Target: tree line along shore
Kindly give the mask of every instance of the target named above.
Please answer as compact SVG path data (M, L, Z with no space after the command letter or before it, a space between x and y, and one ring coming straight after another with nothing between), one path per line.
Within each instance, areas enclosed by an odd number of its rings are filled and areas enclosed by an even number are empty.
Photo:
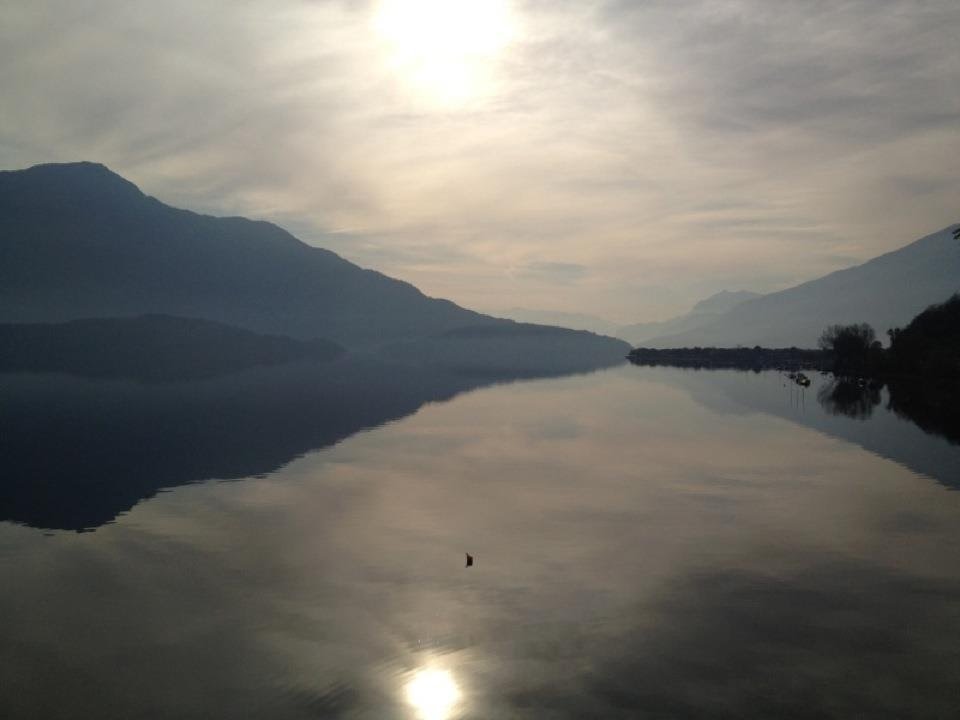
M817 370L848 377L882 378L899 376L938 379L960 379L960 292L943 303L931 306L915 317L906 327L888 329L889 346L884 347L869 324L831 325L825 329L819 340L817 349L744 347L731 348L701 347L666 349L634 348L626 357L635 364L653 366L661 365L694 368L733 368L758 370L775 369L792 371Z

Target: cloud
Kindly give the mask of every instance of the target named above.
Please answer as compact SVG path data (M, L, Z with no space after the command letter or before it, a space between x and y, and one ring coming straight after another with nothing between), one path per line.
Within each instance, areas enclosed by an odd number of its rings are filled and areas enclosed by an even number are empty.
M572 263L538 261L529 263L518 269L517 274L522 277L544 282L556 284L571 284L581 279L589 272L585 266Z
M518 31L501 56L487 68L491 86L471 100L447 108L429 100L396 71L371 25L376 3L193 1L47 0L5 8L0 35L0 165L10 168L46 161L89 159L105 162L163 200L203 211L264 217L291 224L304 240L330 246L347 257L468 305L487 303L492 295L523 306L588 311L629 322L671 315L724 286L771 290L835 269L846 258L867 259L956 220L960 153L960 51L952 31L960 21L960 6L951 0L786 0L773 6L760 0L611 2L514 1ZM563 309L548 286L566 281ZM545 257L579 271L537 266Z

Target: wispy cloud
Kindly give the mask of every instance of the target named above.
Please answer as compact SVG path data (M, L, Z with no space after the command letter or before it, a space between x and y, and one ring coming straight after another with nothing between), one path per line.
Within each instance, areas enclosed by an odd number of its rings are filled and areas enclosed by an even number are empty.
M521 277L528 278L553 284L560 284L565 285L573 283L583 278L589 270L583 265L573 263L551 262L540 261L528 263L517 270L516 274Z
M0 165L14 167L52 160L94 159L107 163L165 201L198 209L279 219L305 239L468 305L488 305L492 296L514 305L588 311L627 321L667 315L724 286L769 290L884 251L956 220L960 207L960 50L955 35L960 9L954 0L692 0L514 2L517 31L501 56L490 61L488 93L450 108L426 102L393 69L371 21L376 2L177 0L162 3L110 0L45 0L4 6L0 34Z

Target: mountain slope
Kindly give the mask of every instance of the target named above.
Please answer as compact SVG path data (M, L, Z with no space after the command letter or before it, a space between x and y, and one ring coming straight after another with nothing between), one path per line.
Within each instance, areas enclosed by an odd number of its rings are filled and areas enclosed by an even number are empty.
M785 290L746 301L699 328L661 335L642 344L651 347L719 346L814 347L821 332L828 324L869 322L881 337L888 328L904 326L916 315L932 304L944 301L960 289L960 244L952 238L951 226L858 266L839 271Z
M141 193L136 187L103 166L91 163L34 166L24 171L0 172L0 322L52 322L88 317L134 316L151 313L198 317L231 324L255 331L288 335L299 338L328 338L350 347L371 346L469 325L503 322L424 295L411 285L356 266L331 252L306 245L279 227L242 218L217 218L173 208Z
M665 321L632 324L618 328L614 334L634 345L646 344L653 338L693 330L706 325L734 307L748 300L759 297L761 294L748 291L728 291L724 290L698 302L688 313Z
M275 225L238 218L217 218L173 208L147 196L123 178L95 163L40 165L25 170L0 173L0 323L53 323L85 318L118 318L160 314L219 322L257 333L288 336L297 339L327 339L353 350L382 351L399 343L410 343L464 327L511 327L515 339L554 368L554 346L537 341L535 328L467 310L445 300L429 298L412 285L357 266L324 249L308 246ZM606 364L622 361L629 348L621 341L582 332L565 335L566 364L577 369L601 356ZM443 345L451 360L463 354L451 343Z
M616 335L617 325L598 316L583 313L543 310L519 307L513 307L506 309L488 311L492 316L513 320L519 323L535 324L587 331L605 335Z
M623 341L582 331L558 327L513 322L502 325L482 325L461 327L416 340L394 344L383 353L393 361L404 363L428 363L462 375L485 378L504 377L524 378L541 377L588 371L622 362L630 347Z
M74 320L62 323L0 324L0 372L51 372L93 377L127 378L145 380L177 380L217 376L253 367L275 365L296 361L329 361L342 354L344 349L329 341L319 340L303 341L281 336L262 335L212 321L161 315L149 315L141 317Z

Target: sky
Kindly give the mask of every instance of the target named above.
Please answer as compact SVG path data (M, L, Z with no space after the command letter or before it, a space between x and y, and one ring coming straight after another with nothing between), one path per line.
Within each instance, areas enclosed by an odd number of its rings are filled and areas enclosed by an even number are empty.
M205 212L273 220L308 242L472 308L488 311L511 307L594 314L622 324L671 317L720 289L771 292L871 258L960 220L960 4L955 0L481 0L0 0L0 169L85 159L103 163L169 204Z

